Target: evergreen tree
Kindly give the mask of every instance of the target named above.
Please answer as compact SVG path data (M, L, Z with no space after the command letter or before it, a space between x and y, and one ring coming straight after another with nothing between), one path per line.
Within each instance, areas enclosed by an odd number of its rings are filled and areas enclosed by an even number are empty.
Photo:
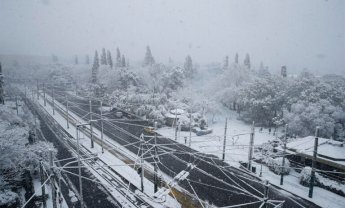
M239 64L238 63L239 56L238 53L236 53L235 58L235 64Z
M248 70L249 69L251 68L250 57L248 53L247 53L244 60L244 65L247 66Z
M117 48L116 53L116 67L121 67L121 54L119 48Z
M85 64L89 65L90 64L90 60L89 55L86 55L85 60Z
M188 55L185 60L184 67L184 73L186 77L190 77L189 78L193 76L194 72L192 60L192 58Z
M113 63L111 53L108 49L107 54L107 61L111 68L113 67Z
M94 62L92 68L92 77L91 82L93 83L97 83L97 77L99 66L99 59L97 49L95 52Z
M154 64L155 62L155 61L152 55L151 50L149 46L146 47L146 52L144 62L144 66L150 66Z
M104 47L102 50L101 59L101 64L103 65L107 65L106 51Z
M74 61L76 65L78 65L78 56L76 54L75 59Z
M229 66L229 58L227 55L225 58L224 65L224 69L227 69Z
M3 83L4 85L3 79L2 66L0 61L0 104L4 104L4 96Z
M121 65L122 67L126 67L126 60L124 55L122 55Z
M58 57L57 56L53 54L52 57L53 64L54 63L58 63Z

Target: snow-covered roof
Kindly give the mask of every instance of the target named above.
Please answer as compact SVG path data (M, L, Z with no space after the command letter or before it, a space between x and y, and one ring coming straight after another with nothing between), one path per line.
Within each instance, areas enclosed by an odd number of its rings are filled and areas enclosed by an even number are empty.
M324 158L334 161L335 161L340 164L345 165L345 147L341 145L343 144L340 142L323 138L319 138L318 143L318 156ZM297 153L300 153L305 154L311 156L313 155L315 138L314 136L307 136L309 137L299 138L291 142L287 143L287 149L291 150Z
M185 111L182 109L174 109L170 110L170 113L174 115L177 115L175 114L179 115L184 114Z
M167 118L175 119L176 118L178 119L182 116L178 114L176 115L177 114L166 113L164 116Z

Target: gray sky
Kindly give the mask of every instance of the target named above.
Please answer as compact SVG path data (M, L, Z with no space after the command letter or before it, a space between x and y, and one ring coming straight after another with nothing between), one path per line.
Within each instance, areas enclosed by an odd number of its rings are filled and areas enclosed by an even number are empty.
M173 0L167 1L157 0L5 0L0 0L0 54L18 54L49 55L54 54L67 56L93 54L94 50L106 47L115 53L117 45L130 60L142 60L145 52L145 46L149 44L156 61L167 62L169 56L177 62L182 62L187 54L191 55L194 61L202 64L216 61L221 62L225 55L229 55L232 61L234 53L238 52L242 61L246 52L250 53L253 64L258 66L261 60L273 70L277 70L282 65L287 65L290 70L307 68L311 71L345 73L345 0L234 0Z

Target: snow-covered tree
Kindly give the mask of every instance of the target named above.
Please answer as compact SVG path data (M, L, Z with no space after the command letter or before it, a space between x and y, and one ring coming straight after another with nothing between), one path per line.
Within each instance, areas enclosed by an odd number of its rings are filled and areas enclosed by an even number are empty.
M0 190L3 190L7 188L12 189L10 188L20 187L23 179L23 173L28 172L32 173L38 170L40 160L42 160L44 165L48 166L49 150L51 149L55 156L56 152L52 144L37 140L33 131L30 131L30 128L27 122L13 113L13 111L5 106L0 106L0 128L2 129L0 143Z
M126 67L126 60L124 55L122 55L121 64L122 67Z
M54 63L58 63L59 61L58 62L58 57L57 56L53 54L52 57L53 64Z
M226 56L224 62L224 64L223 69L227 69L229 66L229 56Z
M91 82L93 83L97 83L97 78L99 66L99 59L97 50L95 51L94 62L92 68L92 75Z
M89 55L86 55L85 58L85 64L88 65L90 64L90 60Z
M188 55L185 60L184 67L184 72L185 76L189 78L193 77L193 76L195 72L194 68L193 67L192 58Z
M147 45L146 50L144 61L144 66L150 66L154 64L155 62L155 61L152 55L151 50L149 46L148 47Z
M0 61L0 104L4 104L4 88L3 90L4 86L3 86L4 84L3 77L2 66Z
M107 65L107 61L106 52L105 48L102 48L101 60L99 61L101 61L101 65Z
M107 61L111 68L113 67L113 62L112 58L111 53L108 49L107 54Z
M247 53L244 60L244 64L249 70L251 67L250 57L248 53Z
M116 67L121 67L122 63L121 65L122 62L121 57L121 53L119 48L117 48L116 51Z
M235 55L235 64L238 64L239 63L238 59L239 61L239 56L237 52Z
M75 65L78 65L78 56L76 54L74 60Z

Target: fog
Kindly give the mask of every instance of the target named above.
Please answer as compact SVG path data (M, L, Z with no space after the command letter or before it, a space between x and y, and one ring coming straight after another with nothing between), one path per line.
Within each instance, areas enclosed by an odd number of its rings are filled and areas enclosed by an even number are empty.
M146 45L150 45L153 55L158 62L167 62L170 56L175 62L183 62L187 54L191 55L194 62L201 64L216 62L222 62L225 56L229 55L231 59L238 52L242 61L245 53L249 53L254 66L258 67L261 61L272 70L278 70L283 64L293 71L298 71L306 68L311 71L319 73L345 73L345 0L311 0L307 1L293 0L278 1L270 0L251 1L207 0L188 1L184 0L165 1L159 0L129 0L125 1L105 0L94 1L84 0L0 0L0 54L16 54L50 56L54 54L65 57L82 56L86 54L92 55L95 49L106 48L114 52L117 46L132 61L143 61Z

